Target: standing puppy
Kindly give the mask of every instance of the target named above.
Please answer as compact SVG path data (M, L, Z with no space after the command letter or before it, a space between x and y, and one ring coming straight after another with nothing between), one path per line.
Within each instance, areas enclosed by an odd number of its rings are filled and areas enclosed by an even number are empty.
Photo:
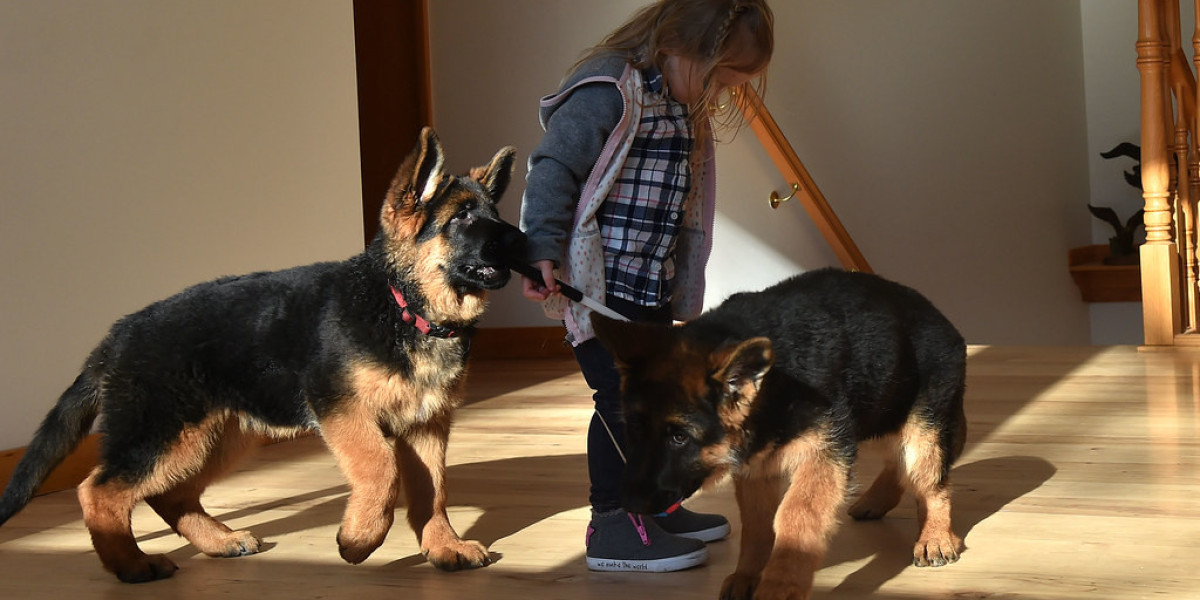
M405 491L408 520L430 562L448 570L486 565L490 555L481 543L461 540L448 521L444 483L445 453L453 412L460 403L467 351L488 292L507 284L506 249L523 241L521 232L500 220L495 205L510 180L514 149L502 148L488 164L460 177L445 173L442 146L428 127L397 173L382 207L380 232L364 253L346 260L220 279L195 286L117 321L41 425L0 500L0 525L26 505L47 475L88 433L98 414L102 417L100 464L78 488L84 519L103 565L124 582L141 582L170 577L177 568L167 556L143 554L132 535L130 516L135 504L144 500L178 533L208 556L237 556L259 552L261 541L248 531L233 531L206 513L199 501L204 488L260 438L284 438L314 430L322 436L352 487L337 540L341 556L350 563L362 562L385 540L401 488Z
M728 474L733 477L743 530L737 569L723 584L721 599L808 598L847 492L859 442L883 437L891 446L884 471L848 512L856 519L879 519L897 505L906 486L916 495L921 533L913 552L916 566L940 566L957 560L963 544L950 526L949 468L961 453L967 433L963 405L966 355L963 337L929 301L913 290L873 275L826 269L795 276L761 292L738 294L695 320L679 326L625 323L593 315L597 336L613 353L621 372L627 436L626 508L633 513L653 514Z

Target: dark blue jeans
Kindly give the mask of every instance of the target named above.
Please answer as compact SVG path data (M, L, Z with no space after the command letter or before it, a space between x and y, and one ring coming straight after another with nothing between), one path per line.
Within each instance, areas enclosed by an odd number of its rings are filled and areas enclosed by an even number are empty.
M574 354L587 384L592 389L596 412L592 416L587 439L587 451L590 486L589 502L595 511L604 512L620 508L622 503L621 488L624 469L625 428L620 405L620 379L611 355L597 339L590 339L574 347ZM638 321L671 322L669 307L654 309L610 297L605 301L608 306Z

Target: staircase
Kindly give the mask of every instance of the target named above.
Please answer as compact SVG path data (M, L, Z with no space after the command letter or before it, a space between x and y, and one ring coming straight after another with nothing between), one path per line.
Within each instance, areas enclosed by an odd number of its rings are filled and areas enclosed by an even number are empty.
M1200 345L1198 322L1200 296L1197 292L1197 199L1200 195L1200 166L1197 155L1197 89L1195 72L1200 61L1190 65L1182 48L1179 3L1175 0L1138 0L1139 33L1136 45L1141 94L1141 171L1145 212L1146 243L1140 249L1145 345L1150 346ZM1200 25L1194 23L1192 45L1200 56Z
M746 120L778 169L791 184L791 193L782 198L775 191L769 195L771 206L776 209L784 202L794 198L802 205L845 269L872 272L871 268L803 165L756 91L749 86L744 86L745 90L736 95L735 99Z

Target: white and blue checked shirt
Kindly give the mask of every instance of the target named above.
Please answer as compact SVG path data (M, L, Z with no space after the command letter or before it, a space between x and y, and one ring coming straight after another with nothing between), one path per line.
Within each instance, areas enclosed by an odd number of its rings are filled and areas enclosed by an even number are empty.
M597 216L603 241L607 290L608 294L645 306L658 307L671 301L671 283L674 276L674 249L691 180L690 158L693 145L693 134L686 105L662 95L662 75L654 70L644 72L648 102L625 163Z

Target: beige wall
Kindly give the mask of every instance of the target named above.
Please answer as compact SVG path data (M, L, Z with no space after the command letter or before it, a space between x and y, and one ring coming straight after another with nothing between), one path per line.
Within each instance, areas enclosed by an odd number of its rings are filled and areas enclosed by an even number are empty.
M1079 2L922 0L776 1L777 54L769 73L767 105L875 270L922 290L944 309L972 343L1085 344L1089 341L1088 308L1079 299L1065 266L1067 248L1089 243L1087 132L1084 111L1084 79ZM537 97L553 90L564 69L642 2L588 2L580 0L440 0L430 3L436 125L455 152L480 155L499 142L516 144L523 159L538 142ZM772 212L765 203L769 191L788 188L748 131L719 149L717 178L721 213L710 271L709 305L737 290L759 288L794 273L836 263L799 205ZM497 300L486 322L492 326L551 324L511 286ZM1133 70L1132 40L1120 39L1129 50L1128 61L1110 68ZM505 201L514 218L520 188Z
M0 252L0 449L25 445L37 424L114 319L193 283L216 276L347 257L361 249L361 202L351 4L349 0L196 0L180 1L0 0Z

